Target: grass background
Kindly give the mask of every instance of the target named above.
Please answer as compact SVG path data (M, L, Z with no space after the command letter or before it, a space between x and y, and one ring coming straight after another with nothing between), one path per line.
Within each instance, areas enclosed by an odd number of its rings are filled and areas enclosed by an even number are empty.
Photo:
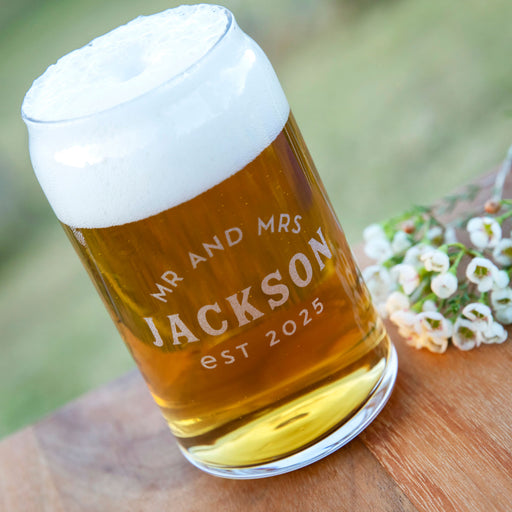
M350 240L356 243L364 226L416 203L427 203L498 164L512 141L512 72L510 66L512 3L505 0L450 2L439 0L389 0L385 1L315 0L225 0L244 30L257 40L272 60L302 131ZM78 395L125 372L134 365L47 204L33 174L28 157L26 132L18 113L23 96L33 80L62 55L140 14L158 12L179 2L155 0L46 0L0 0L0 305L0 437L35 420Z

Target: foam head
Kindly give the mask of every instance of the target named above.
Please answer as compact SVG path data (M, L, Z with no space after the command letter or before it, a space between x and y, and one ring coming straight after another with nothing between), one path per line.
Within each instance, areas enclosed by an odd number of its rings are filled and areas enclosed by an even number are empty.
M160 212L189 199L229 177L255 158L281 131L289 115L289 107L272 67L259 47L239 29L231 13L222 7L208 5L184 6L147 17L140 17L94 40L86 46L63 57L34 82L23 103L22 114L28 127L32 162L37 176L56 214L62 222L75 227L105 227L135 221Z

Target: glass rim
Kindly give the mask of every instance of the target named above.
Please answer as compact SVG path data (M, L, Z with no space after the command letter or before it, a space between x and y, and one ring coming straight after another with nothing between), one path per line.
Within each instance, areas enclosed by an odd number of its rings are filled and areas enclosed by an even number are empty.
M225 39L229 32L233 29L236 24L233 13L225 7L213 4L208 4L216 7L224 13L227 23L224 31L220 34L218 38L208 49L205 53L186 68L177 74L141 93L129 99L100 110L79 116L62 119L50 119L48 120L38 119L25 114L23 107L26 96L30 88L25 95L21 107L21 116L25 124L42 125L54 125L69 124L89 119L109 113L146 97L158 90L168 86L201 65L202 62L207 59L210 55Z

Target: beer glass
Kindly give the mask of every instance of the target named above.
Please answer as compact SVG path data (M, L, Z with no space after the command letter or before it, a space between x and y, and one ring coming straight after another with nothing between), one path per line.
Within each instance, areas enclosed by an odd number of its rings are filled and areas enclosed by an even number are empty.
M36 80L25 98L21 113L28 128L32 164L43 190L87 270L187 460L209 473L230 478L258 478L290 471L324 457L352 439L378 414L391 392L397 371L396 353L378 317L274 71L260 48L238 27L232 14L221 6L185 6L134 20L64 57Z

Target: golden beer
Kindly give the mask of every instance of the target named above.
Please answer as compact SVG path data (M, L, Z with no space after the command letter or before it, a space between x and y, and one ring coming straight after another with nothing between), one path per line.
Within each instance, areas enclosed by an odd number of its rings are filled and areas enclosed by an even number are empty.
M89 216L72 223L72 211L58 215L186 457L200 468L218 475L239 478L267 476L300 467L327 454L351 439L370 422L387 400L396 374L396 356L351 256L349 248L292 115L287 112L284 126L274 135L256 156L200 190L150 214L125 215L125 222L86 220L99 214L86 204L97 200L75 196L78 210L82 201ZM59 161L70 157L93 168L96 145L81 141L57 150ZM162 176L148 168L148 188L129 189L135 203L150 205L160 186L153 185ZM170 195L193 178L176 172L177 164L168 164L173 179L166 182ZM225 155L211 150L211 167ZM72 186L89 186L87 176ZM36 163L39 152L35 143L31 153ZM102 203L107 218L112 205ZM195 129L187 126L186 137ZM125 214L120 195L120 211ZM188 159L198 158L192 151Z

